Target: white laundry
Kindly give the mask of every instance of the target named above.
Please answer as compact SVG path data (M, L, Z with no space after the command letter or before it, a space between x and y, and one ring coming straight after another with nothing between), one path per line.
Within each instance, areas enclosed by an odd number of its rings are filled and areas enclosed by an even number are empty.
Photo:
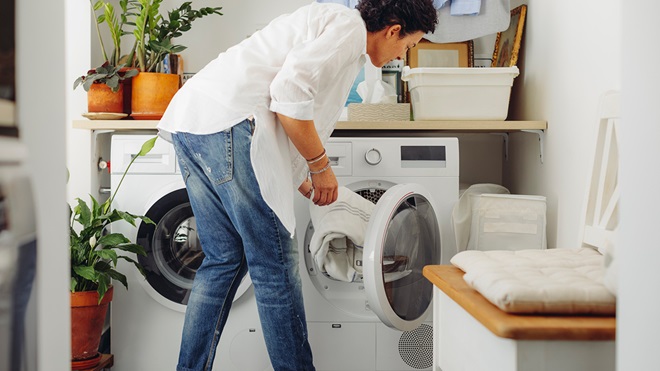
M321 272L337 280L353 282L362 271L362 248L369 219L375 205L371 202L345 187L339 187L337 201L327 206L317 206L310 202L310 210L311 218L314 228L314 233L311 239L309 248L316 265Z

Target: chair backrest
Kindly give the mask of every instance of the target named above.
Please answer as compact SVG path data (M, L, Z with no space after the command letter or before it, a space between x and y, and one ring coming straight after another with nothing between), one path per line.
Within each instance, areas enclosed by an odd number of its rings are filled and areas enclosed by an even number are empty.
M620 122L620 93L615 91L609 91L602 96L600 102L596 144L590 178L587 190L583 228L581 232L581 246L596 248L602 253L614 243L615 233L618 227L618 204L620 196L618 182L619 147L617 137L618 126Z

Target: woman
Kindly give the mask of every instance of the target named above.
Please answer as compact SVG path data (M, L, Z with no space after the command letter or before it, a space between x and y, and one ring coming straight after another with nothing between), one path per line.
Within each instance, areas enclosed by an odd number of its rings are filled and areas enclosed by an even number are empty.
M293 202L295 188L318 205L327 205L337 200L338 184L323 146L333 130L353 82L368 57L377 68L403 55L427 33L434 31L437 20L432 0L362 0L354 10L341 5L313 3L276 19L246 40L222 53L186 83L173 99L158 126L161 136L173 141L194 214L205 258L196 274L187 308L177 371L210 370L219 338L241 279L250 270L263 332L272 365L275 370L314 370L307 332L298 265L297 245L293 237L295 226Z

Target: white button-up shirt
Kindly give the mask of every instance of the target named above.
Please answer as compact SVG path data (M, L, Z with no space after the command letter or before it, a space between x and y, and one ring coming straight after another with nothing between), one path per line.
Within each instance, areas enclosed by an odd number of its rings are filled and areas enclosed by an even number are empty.
M291 234L296 230L293 203L294 193L307 175L307 164L286 135L275 113L301 120L313 120L322 142L327 141L340 115L352 84L366 60L366 27L358 11L338 4L326 4L314 2L290 14L279 17L244 41L222 53L201 70L182 87L170 103L158 126L161 136L169 140L169 133L184 132L196 134L210 134L225 130L251 116L255 117L255 129L250 156L263 198Z

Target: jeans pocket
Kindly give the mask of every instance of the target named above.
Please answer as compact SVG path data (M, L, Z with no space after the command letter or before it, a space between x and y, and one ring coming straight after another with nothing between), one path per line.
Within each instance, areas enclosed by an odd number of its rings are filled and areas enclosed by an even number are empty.
M201 163L208 178L217 185L231 181L233 178L233 157L232 128L207 136L208 142L204 147L199 149L204 155L200 157Z
M187 150L185 155L189 158L180 158L179 160L182 165L182 172L187 172L189 174L192 169L188 169L189 166L202 170L204 174L213 184L218 185L231 181L233 176L232 128L217 133L202 135L198 135L186 133L181 133L185 139ZM184 173L182 178L187 179L186 173Z

